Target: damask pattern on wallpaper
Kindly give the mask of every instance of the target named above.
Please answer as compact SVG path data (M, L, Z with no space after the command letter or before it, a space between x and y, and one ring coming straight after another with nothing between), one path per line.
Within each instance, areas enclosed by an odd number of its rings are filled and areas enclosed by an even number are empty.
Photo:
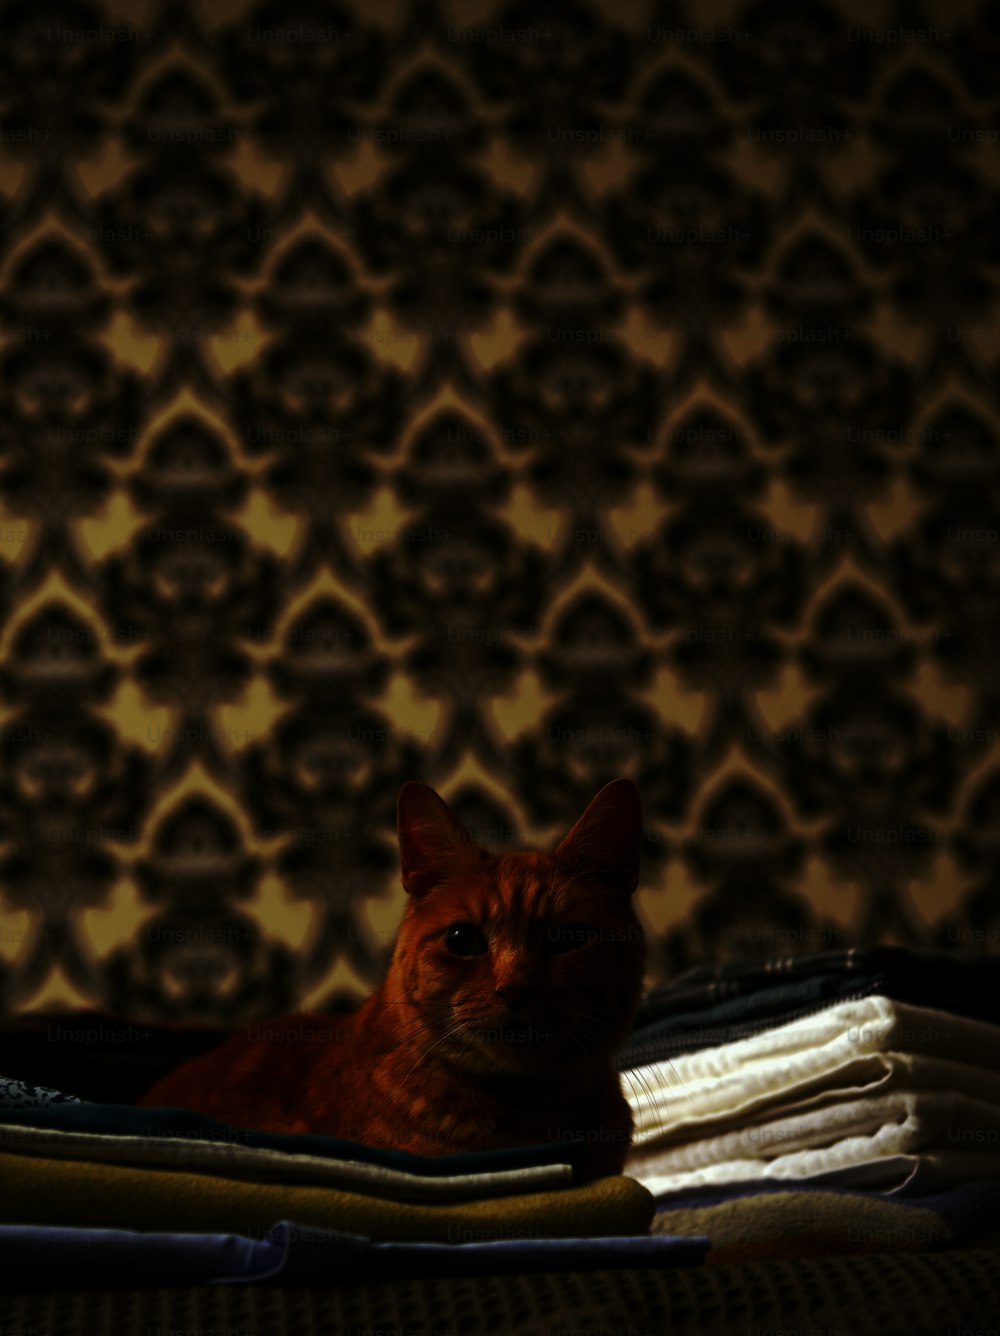
M484 844L547 846L606 780L629 774L642 788L647 826L639 907L651 937L651 982L705 959L782 954L877 941L998 949L1000 834L1000 469L997 427L998 6L844 8L819 0L709 6L552 0L503 6L275 3L103 7L80 0L1 3L0 696L0 999L8 1012L63 1001L155 1018L250 1019L295 1005L348 1006L379 982L402 903L394 836L395 794L410 777L435 784Z

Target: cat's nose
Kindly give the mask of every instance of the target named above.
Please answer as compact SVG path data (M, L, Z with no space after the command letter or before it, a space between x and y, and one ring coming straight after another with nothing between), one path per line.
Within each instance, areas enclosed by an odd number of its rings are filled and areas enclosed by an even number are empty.
M514 1012L521 1009L534 991L531 987L523 985L509 985L496 989L497 992Z

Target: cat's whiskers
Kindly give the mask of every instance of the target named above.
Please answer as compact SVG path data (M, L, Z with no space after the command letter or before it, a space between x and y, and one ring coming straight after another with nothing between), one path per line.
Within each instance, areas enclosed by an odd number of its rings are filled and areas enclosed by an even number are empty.
M403 1078L405 1082L412 1073L418 1067L425 1061L429 1053L440 1044L457 1034L461 1033L465 1025L459 1020L453 1024L448 1030L426 1049L422 1051L416 1062L410 1067Z
M686 1085L669 1058L664 1058L659 1061L665 1061L677 1078L682 1088ZM687 1096L690 1102L695 1103L693 1096L691 1096L690 1092L687 1092ZM649 1066L650 1064L643 1064Z
M571 1025L567 1023L566 1028L566 1034L570 1038L579 1046L587 1058L592 1061L595 1068L601 1068L603 1065L598 1056L592 1050L587 1048L583 1041L586 1038L591 1037L583 1030L582 1037L575 1032Z
M387 1000L387 1005L407 1005L414 1009L416 1014L408 1024L396 1027L393 1032L396 1049L409 1046L411 1040L439 1029L442 1022L451 1017L451 1007L445 1003L426 1003L423 1010L416 1009L409 999ZM446 1032L437 1042L449 1037Z
M661 1134L665 1131L662 1121L656 1111L656 1102L654 1093L646 1077L639 1071L627 1070L618 1074L627 1079L634 1091L634 1085L638 1084L648 1103L650 1114L656 1119L658 1130ZM607 1031L606 1023L597 1014L590 1012L585 1013L581 1008L575 1013L585 1024L588 1017L600 1027L596 1034L590 1036L598 1041L606 1037Z
M626 1070L619 1073L628 1083L634 1096L635 1086L637 1083L648 1104L650 1113L656 1120L658 1133L663 1134L666 1130L660 1116L656 1111L655 1097L649 1083L641 1073L630 1070Z

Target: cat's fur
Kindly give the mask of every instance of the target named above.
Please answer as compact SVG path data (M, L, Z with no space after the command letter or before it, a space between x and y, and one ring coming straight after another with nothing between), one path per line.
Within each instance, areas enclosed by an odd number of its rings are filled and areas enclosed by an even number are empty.
M631 781L618 780L605 786L553 852L489 853L473 842L435 791L420 783L406 783L398 798L398 833L407 903L385 981L357 1012L347 1017L302 1014L264 1023L172 1073L147 1092L142 1105L190 1107L231 1124L278 1132L317 1132L433 1156L583 1137L589 1144L586 1178L620 1173L630 1144L633 1119L611 1057L628 1033L642 992L646 943L630 900L638 879L642 818L639 794ZM457 923L481 929L482 940L465 928L451 934L452 945L488 947L482 954L454 954L446 930Z

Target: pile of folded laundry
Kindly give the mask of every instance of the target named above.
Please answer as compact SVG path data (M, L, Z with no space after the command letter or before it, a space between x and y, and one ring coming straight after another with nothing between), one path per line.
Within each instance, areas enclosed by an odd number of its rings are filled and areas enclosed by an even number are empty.
M700 967L646 995L636 1025L617 1062L634 1113L635 1133L625 1171L650 1189L658 1201L654 1229L705 1234L713 1238L713 1261L725 1241L728 1256L753 1255L753 1238L790 1245L794 1253L859 1243L866 1229L872 1244L936 1247L1000 1219L1000 956L874 946L761 963ZM911 1210L928 1211L921 1226Z
M580 1182L586 1142L555 1142L535 1147L427 1158L318 1135L279 1135L232 1127L188 1110L94 1103L11 1079L0 1079L0 1247L5 1263L0 1288L24 1286L33 1278L65 1286L179 1284L266 1279L326 1282L342 1277L454 1275L623 1265L693 1265L702 1261L708 1240L650 1236L653 1202L649 1192L627 1176Z
M281 1135L231 1126L188 1110L93 1102L7 1076L0 1087L0 1288L187 1285L247 1281L299 1282L640 1268L703 1268L705 1264L894 1251L930 1252L1000 1246L1000 957L875 947L767 962L701 967L648 993L618 1065L634 1113L635 1135L623 1175L585 1182L586 1142L559 1140L532 1147L427 1157L311 1134Z

